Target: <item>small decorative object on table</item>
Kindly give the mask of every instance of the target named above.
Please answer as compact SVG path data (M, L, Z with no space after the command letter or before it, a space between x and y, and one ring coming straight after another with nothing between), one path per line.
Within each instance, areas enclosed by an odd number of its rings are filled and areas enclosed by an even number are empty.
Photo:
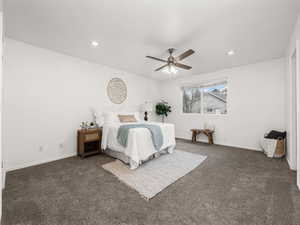
M169 112L173 112L171 110L171 106L169 106L168 102L167 102L163 100L160 101L162 102L157 103L156 106L156 114L162 116L162 122L164 122L165 115L167 117Z
M81 129L91 129L98 128L98 127L97 123L93 122L82 122L80 126Z
M197 137L198 135L202 133L206 135L208 138L208 142L209 144L213 144L213 136L214 130L206 129L191 129L192 133L192 142L195 143L196 143Z
M146 121L148 121L148 113L152 112L153 108L153 106L151 102L146 101L142 106L141 109L142 107L142 113L143 111L145 116L144 117L145 122Z
M98 127L97 123L93 122L90 122L89 125L88 129L93 129Z
M88 129L88 122L82 122L80 126L81 129Z
M78 155L82 157L82 158L91 155L101 153L101 148L102 132L102 128L95 128L93 129L82 129L78 130L77 135L77 149Z

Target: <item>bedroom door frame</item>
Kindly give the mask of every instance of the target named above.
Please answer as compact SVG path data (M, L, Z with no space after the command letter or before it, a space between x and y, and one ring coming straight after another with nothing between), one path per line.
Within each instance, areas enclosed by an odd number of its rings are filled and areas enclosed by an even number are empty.
M2 212L2 190L4 186L5 182L5 173L3 167L3 160L2 137L2 119L3 103L2 105L3 99L3 54L3 47L4 43L3 36L3 11L0 11L0 164L0 188L1 192L0 195L0 222L1 224Z
M295 47L291 52L289 56L289 63L290 83L289 88L290 86L290 97L291 95L290 104L290 139L291 143L290 145L289 154L291 154L291 159L292 169L297 170L297 184L300 190L300 55L299 46L300 48L299 40L296 40Z
M296 42L296 86L296 93L297 111L297 117L296 115L297 121L297 140L296 159L297 177L297 184L300 190L300 55L300 51L299 46L300 48L300 43L298 39Z

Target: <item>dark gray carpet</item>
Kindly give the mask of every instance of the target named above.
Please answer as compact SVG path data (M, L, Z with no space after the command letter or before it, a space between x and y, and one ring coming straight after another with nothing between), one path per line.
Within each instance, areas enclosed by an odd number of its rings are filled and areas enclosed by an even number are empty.
M184 150L209 156L206 160L197 168L170 186L148 202L141 198L138 193L121 182L110 173L101 168L101 165L113 160L105 156L99 155L82 160L76 157L61 160L8 173L6 188L3 193L3 211L2 224L50 225L105 224L135 225L140 224L158 225L162 224L183 225L203 224L207 225L244 224L300 224L300 193L296 186L296 173L289 170L285 160L268 159L262 153L237 149L221 146L211 146L204 144L193 144L183 141L177 141L178 148Z

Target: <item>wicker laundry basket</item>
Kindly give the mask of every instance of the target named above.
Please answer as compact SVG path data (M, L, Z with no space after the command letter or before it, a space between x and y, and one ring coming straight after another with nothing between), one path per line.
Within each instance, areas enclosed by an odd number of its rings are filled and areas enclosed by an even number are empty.
M286 153L285 148L285 139L277 139L276 147L274 155L274 158L279 158L284 157Z
M262 146L263 152L268 156L266 157L275 158L281 158L285 156L286 152L286 147L285 149L286 144L286 140L285 138L271 139L266 138L262 138L260 142L261 148Z

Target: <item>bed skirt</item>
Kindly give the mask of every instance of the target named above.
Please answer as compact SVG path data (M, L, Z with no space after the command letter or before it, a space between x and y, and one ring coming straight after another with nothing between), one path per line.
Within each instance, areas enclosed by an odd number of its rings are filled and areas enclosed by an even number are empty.
M125 163L126 164L130 165L130 169L134 169L138 168L138 166L145 162L158 157L162 154L170 154L174 152L175 146L170 146L170 147L163 149L154 154L150 156L145 160L143 160L138 163L130 159L131 158L127 156L123 153L118 151L116 151L109 149L109 148L103 151L105 154L113 158L118 159Z

